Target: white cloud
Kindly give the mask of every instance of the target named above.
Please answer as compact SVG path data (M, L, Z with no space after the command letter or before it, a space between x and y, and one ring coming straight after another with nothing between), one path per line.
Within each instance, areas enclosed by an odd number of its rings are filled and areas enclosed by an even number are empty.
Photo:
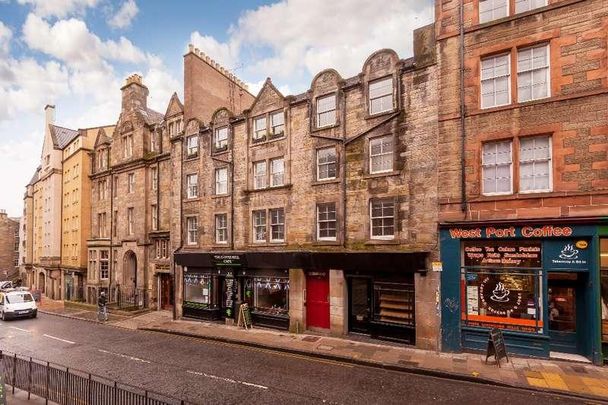
M0 56L4 56L9 54L10 44L10 43L12 36L12 32L1 20L0 23Z
M99 2L99 0L18 0L18 3L22 5L31 5L35 14L42 17L56 17L61 18L69 15L82 13L87 8L96 6Z
M139 11L138 7L134 0L128 0L124 2L118 11L108 22L109 27L118 28L122 29L130 26L132 21L138 13Z
M146 55L126 38L122 37L117 41L110 40L104 41L89 31L87 25L81 20L73 18L58 21L51 25L46 21L34 14L29 14L23 26L23 37L25 42L31 49L40 51L48 55L52 56L73 66L98 66L102 64L103 59L121 62L140 63L146 61Z
M215 38L192 32L191 41L204 52L230 66L241 64L245 66L244 73L257 78L270 76L282 82L287 82L299 92L303 78L307 78L328 67L334 68L345 78L359 73L365 60L372 52L381 48L393 48L402 58L411 55L413 46L413 30L433 21L433 3L429 0L384 0L381 5L367 0L284 0L276 3L245 12L229 31L229 37L226 42L218 42Z

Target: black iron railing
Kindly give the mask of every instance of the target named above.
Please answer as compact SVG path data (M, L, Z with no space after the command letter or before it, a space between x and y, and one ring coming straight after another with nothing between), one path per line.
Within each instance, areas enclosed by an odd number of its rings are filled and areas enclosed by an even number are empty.
M111 380L88 373L12 353L0 351L0 368L5 384L12 386L13 394L16 388L28 392L28 399L33 395L61 405L176 405L187 405L185 401L162 394Z

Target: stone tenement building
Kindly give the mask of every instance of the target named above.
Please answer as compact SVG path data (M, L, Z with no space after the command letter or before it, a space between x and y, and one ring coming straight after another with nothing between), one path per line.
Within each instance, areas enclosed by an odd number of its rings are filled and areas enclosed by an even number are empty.
M170 256L169 231L170 226L169 193L171 186L170 144L168 132L161 129L165 116L147 107L148 88L143 84L140 75L131 75L122 88L122 105L120 117L114 127L100 129L97 134L92 157L91 235L88 244L88 254L87 301L94 304L100 291L108 291L110 301L122 306L132 305L150 307L171 305L172 288L164 276L170 274ZM181 132L181 119L170 124L170 131ZM171 111L179 101L174 97L169 108ZM164 287L162 295L159 290L161 283Z
M579 355L600 363L602 355L602 336L608 337L608 322L605 310L608 298L608 171L608 0L572 1L454 0L436 2L436 31L439 48L440 83L439 100L439 197L441 230L442 280L442 349L447 350L484 350L488 327L503 328L509 350L532 356Z
M236 319L236 302L248 302L254 323L298 330L323 330L335 335L358 332L405 341L427 348L437 348L438 325L435 297L439 275L426 271L437 258L437 70L432 26L416 31L416 57L403 60L392 50L379 50L366 60L359 75L344 79L332 68L316 74L307 93L287 97L281 94L268 79L250 107L243 111L220 107L210 117L197 112L186 99L184 121L186 125L179 154L173 154L174 166L181 165L182 227L180 248L176 254L178 315L206 319ZM196 77L185 77L185 95L197 84Z
M20 227L20 218L9 218L4 210L0 210L0 280L5 280L9 279L16 280L19 276L19 269Z

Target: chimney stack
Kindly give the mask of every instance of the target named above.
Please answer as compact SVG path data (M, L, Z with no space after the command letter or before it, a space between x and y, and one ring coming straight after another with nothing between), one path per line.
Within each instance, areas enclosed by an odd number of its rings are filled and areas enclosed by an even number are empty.
M51 105L47 104L44 108L45 114L45 124L47 125L54 124L55 120L55 105Z
M138 109L147 109L147 98L149 91L147 87L143 84L141 75L134 74L126 78L126 84L121 88L122 94L122 112Z

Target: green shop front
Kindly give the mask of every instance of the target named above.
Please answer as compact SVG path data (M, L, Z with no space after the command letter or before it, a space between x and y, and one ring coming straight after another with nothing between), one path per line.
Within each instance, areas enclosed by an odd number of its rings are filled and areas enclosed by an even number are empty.
M608 247L600 235L601 227L591 223L531 223L514 225L501 223L483 224L443 224L440 231L442 268L441 289L442 324L442 346L444 351L486 351L489 329L496 328L503 330L508 352L520 355L546 358L551 357L575 360L585 358L598 364L602 362L602 344L601 319L608 319L608 307L603 311L604 300L600 300L600 257L602 269L606 268L606 287L608 299L608 268L604 254L599 251Z

